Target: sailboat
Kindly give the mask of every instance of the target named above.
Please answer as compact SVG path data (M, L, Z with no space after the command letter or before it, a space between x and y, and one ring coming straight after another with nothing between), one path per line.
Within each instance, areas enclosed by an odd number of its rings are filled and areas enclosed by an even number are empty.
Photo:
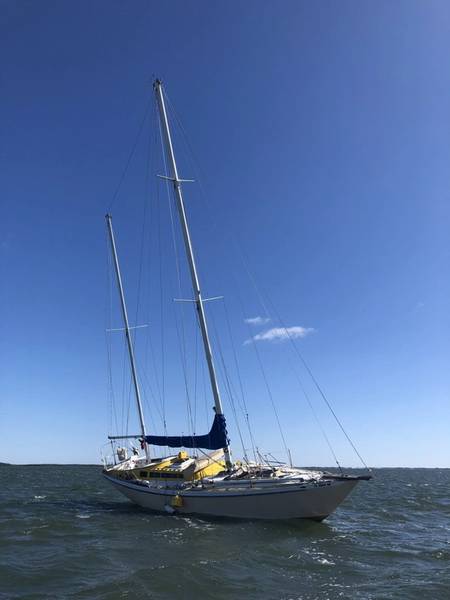
M235 461L232 454L209 334L208 326L189 226L183 198L183 180L179 177L167 112L163 86L160 80L155 80L154 87L161 129L170 170L169 180L172 187L189 267L195 306L214 403L214 413L210 431L203 435L185 435L173 436L149 434L146 426L133 345L111 215L105 215L119 295L140 427L140 432L134 435L108 436L113 444L119 441L123 444L131 440L140 442L141 452L134 447L132 453L123 445L117 447L111 459L104 461L103 477L132 502L148 509L172 514L249 519L312 519L320 522L335 510L362 479L369 479L370 475L359 476L301 468L267 461ZM166 456L154 456L154 447L175 449L173 453Z

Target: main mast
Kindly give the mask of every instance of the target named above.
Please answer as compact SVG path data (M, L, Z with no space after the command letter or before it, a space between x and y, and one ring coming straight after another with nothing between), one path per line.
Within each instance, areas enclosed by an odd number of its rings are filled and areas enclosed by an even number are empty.
M154 88L158 104L160 119L164 135L168 157L171 165L172 175L170 179L172 179L177 209L182 229L184 242L189 265L194 296L207 364L214 401L216 414L223 415L223 410L208 332L206 318L192 245L184 204L181 185L182 181L179 177L175 158L164 98L162 83L157 79L154 83ZM225 459L228 468L232 467L229 448L227 445L224 449Z
M150 456L149 447L145 440L146 432L139 384L138 380L133 347L124 293L120 269L112 224L112 219L111 215L107 214L106 219L109 236L113 258L120 298L122 312L131 368L133 382L134 386L142 437L144 447L147 460L150 461Z

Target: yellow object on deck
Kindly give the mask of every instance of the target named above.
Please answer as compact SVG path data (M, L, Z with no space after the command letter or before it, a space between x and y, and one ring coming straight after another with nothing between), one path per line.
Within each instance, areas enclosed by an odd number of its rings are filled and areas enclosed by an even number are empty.
M191 481L195 481L200 480L206 477L213 477L226 469L223 459L223 451L217 451L209 455L205 455L204 458L191 458L186 451L182 450L175 455L159 459L156 461L128 470L123 477L145 480L159 480L168 481L172 480Z
M179 508L183 506L183 498L179 495L178 494L174 496L171 501L171 506L175 508Z
M202 479L206 477L212 477L216 475L226 469L224 461L213 461L215 462L210 462L206 464L206 466L198 470L193 473L192 479L197 480Z

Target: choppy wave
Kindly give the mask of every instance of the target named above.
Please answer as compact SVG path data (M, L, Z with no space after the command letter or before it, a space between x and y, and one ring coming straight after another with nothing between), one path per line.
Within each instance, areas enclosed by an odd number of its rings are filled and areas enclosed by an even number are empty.
M150 514L126 501L100 477L100 468L92 466L0 466L0 596L1 600L24 599L150 599L183 598L313 600L338 599L449 600L450 593L450 469L386 469L375 471L375 481L361 483L336 513L323 523L303 522L245 522Z

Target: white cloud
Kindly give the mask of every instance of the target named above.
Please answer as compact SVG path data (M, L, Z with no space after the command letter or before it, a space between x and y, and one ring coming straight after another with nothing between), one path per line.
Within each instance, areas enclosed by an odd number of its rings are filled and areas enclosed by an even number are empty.
M256 317L244 319L245 323L256 326L264 325L270 322L270 318L266 317L256 316Z
M298 326L286 327L288 328L280 327L272 328L262 332L245 341L244 344L248 344L252 341L283 341L290 338L292 339L297 338L303 338L315 331L314 328Z

